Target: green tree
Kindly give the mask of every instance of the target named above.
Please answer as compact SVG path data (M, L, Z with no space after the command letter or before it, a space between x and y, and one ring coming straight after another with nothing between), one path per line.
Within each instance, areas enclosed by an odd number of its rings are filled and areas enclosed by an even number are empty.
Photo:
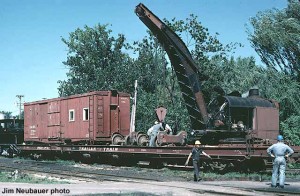
M10 119L14 116L12 116L12 112L6 111L0 111L0 113L4 114L4 115L6 119Z
M253 28L253 30L248 29L249 39L252 45L262 60L270 69L266 69L264 76L260 83L263 83L262 87L263 91L266 96L280 102L280 127L283 131L283 134L295 144L299 144L300 100L299 96L300 84L300 32L300 5L299 1L293 0L289 0L287 8L282 10L274 9L258 13L256 17L251 18L250 22Z
M299 116L292 115L286 120L282 122L281 123L280 125L283 131L284 131L283 133L286 139L290 141L291 141L292 144L300 146L300 133L299 129L300 125L300 116L298 115Z
M235 59L233 57L229 58L223 58L218 56L214 56L211 60L207 69L209 70L211 76L206 84L208 90L210 89L214 89L214 87L221 87L227 95L228 94L234 91L237 91L243 94L244 93L248 92L249 88L254 87L258 87L259 82L264 72L264 69L256 65L254 57L247 57L245 58L239 57ZM213 93L210 94L214 95Z
M255 17L251 18L250 22L253 28L253 29L248 28L249 39L253 47L266 65L275 69L280 70L300 82L300 21L300 4L298 0L288 0L288 7L282 10L275 9L262 12L259 12Z
M137 119L137 127L141 130L146 130L153 125L156 118L155 113L155 109L159 106L163 106L168 108L168 113L165 121L169 123L175 119L173 114L178 114L174 110L174 106L178 97L174 91L174 80L170 81L172 77L172 70L170 66L166 57L166 53L157 41L155 37L149 32L149 34L142 40L134 43L134 50L139 56L135 59L135 63L138 68L137 70L140 90L138 94ZM186 123L181 121L182 117L178 120L182 122L178 124L184 125Z
M126 44L124 35L119 34L117 37L111 36L112 30L108 29L108 25L102 25L98 24L93 28L86 26L82 29L77 29L69 34L69 39L62 38L62 41L68 46L68 54L67 61L63 62L64 64L69 70L67 74L67 80L63 81L58 81L59 85L58 89L60 96L64 96L98 90L102 90L115 89L127 92L134 84L134 80L130 76L132 72L132 60L127 53L121 51L128 48L128 44ZM126 80L123 78L129 78Z

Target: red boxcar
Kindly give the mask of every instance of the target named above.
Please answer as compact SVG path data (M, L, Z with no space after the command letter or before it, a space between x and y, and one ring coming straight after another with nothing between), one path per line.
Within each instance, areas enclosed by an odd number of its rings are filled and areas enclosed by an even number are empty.
M129 134L130 122L130 95L128 94L115 91L96 91L88 93L66 97L43 100L24 104L24 138L25 142L41 142L48 143L52 142L81 143L87 143L94 144L111 142L111 138L115 133L124 136Z

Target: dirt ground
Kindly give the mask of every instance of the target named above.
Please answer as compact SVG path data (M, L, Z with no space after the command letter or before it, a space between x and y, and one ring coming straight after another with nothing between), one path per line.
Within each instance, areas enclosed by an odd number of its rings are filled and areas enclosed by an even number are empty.
M269 183L264 182L238 181L220 181L198 182L183 182L173 181L169 182L135 181L127 181L120 182L105 181L94 183L81 182L74 184L38 184L16 183L0 183L0 194L9 196L16 195L91 195L155 195L178 196L211 195L277 195L280 190L283 195L295 194L300 193L300 182L287 182L286 188L282 190L269 187Z

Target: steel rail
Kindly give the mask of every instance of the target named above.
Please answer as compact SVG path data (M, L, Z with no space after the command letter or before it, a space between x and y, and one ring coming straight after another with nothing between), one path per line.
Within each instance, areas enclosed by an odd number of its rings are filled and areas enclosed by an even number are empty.
M18 170L30 172L46 173L49 174L61 176L69 176L71 177L97 180L120 181L121 181L120 178L123 179L139 180L152 181L157 181L157 182L161 181L161 180L153 178L149 178L134 176L127 176L123 175L115 174L100 173L99 171L87 172L89 171L75 171L74 168L66 168L66 167L59 169L51 167L47 168L44 167L46 166L33 165L33 166L27 163L22 163L23 168L19 166L21 165L6 165L2 163L0 166L3 169L14 170ZM102 178L104 177L110 177L108 178ZM43 162L38 162L41 163Z

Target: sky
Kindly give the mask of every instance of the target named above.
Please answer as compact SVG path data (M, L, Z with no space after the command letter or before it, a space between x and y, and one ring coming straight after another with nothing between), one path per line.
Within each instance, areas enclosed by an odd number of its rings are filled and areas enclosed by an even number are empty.
M259 63L261 61L249 43L245 25L249 22L250 17L254 17L258 12L274 8L281 9L287 7L287 0L143 0L37 0L0 0L0 73L1 77L0 84L0 111L10 111L17 116L19 110L17 104L19 100L15 95L24 95L22 102L37 101L46 98L53 98L58 97L58 80L66 80L67 68L61 63L67 59L67 48L60 38L69 38L69 33L85 26L93 27L97 24L110 24L109 28L113 31L113 35L124 34L129 43L142 39L146 34L147 28L134 13L134 7L140 3L145 4L153 13L161 19L165 18L170 20L175 17L177 19L185 19L191 14L198 16L199 21L207 28L211 34L219 33L218 39L224 44L237 41L245 46L236 50L234 55L244 57L254 56Z

